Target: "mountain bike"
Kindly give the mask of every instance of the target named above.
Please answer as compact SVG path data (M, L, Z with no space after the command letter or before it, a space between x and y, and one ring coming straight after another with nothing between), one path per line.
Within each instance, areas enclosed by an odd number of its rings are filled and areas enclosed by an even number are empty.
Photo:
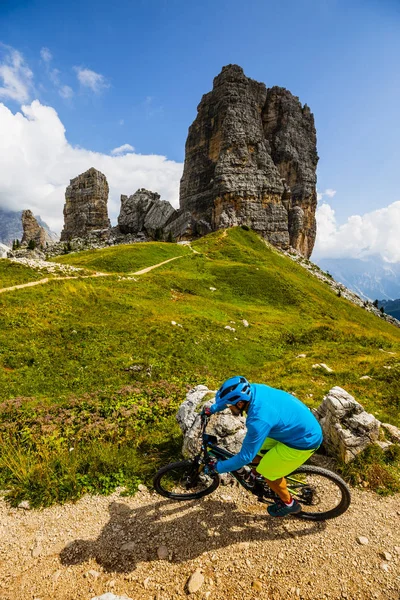
M206 433L206 429L209 418L203 414L200 432L201 442L201 450L193 459L172 463L160 469L156 474L153 481L154 489L162 496L179 501L199 499L214 492L220 484L220 477L217 473L205 474L204 467L213 459L224 460L234 455L217 444L217 437ZM312 521L322 521L337 517L345 512L349 506L351 501L350 491L347 485L337 474L326 469L310 465L303 465L285 477L290 494L302 505L302 511L292 516L301 519ZM250 465L237 471L232 471L231 475L249 492L255 495L260 502L268 504L276 502L279 498L268 485L265 479L260 475L254 473Z

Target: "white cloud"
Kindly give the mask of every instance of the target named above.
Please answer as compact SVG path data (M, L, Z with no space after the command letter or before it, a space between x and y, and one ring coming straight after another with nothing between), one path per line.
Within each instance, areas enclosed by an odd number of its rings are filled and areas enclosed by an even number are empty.
M74 92L71 87L67 85L64 85L59 88L59 94L62 98L67 99L73 98Z
M29 100L30 90L32 86L33 73L25 63L24 59L21 53L9 46L0 43L0 52L2 55L0 59L0 83L2 80L2 86L0 86L0 99L11 100L18 102L25 102Z
M34 214L39 214L54 231L61 231L63 224L63 212L65 189L71 179L93 166L106 175L110 188L110 194L108 206L110 219L115 223L120 209L120 194L132 194L139 188L143 187L161 194L162 199L170 201L173 206L178 207L179 185L183 165L157 155L142 155L130 153L120 156L113 156L71 146L66 139L64 126L54 109L35 100L32 104L22 107L22 112L12 113L4 104L0 103L0 163L2 167L2 175L0 179L0 207L12 210L31 209Z
M53 57L52 54L48 48L46 47L42 47L40 51L40 55L42 59L45 63L50 63Z
M81 85L89 88L95 93L99 93L105 89L110 87L110 85L107 81L104 76L89 69L84 68L80 67L73 67L77 74L77 77Z
M317 192L317 200L320 201L325 197L323 196L328 196L329 198L333 198L336 194L337 193L336 190L331 189L327 189L323 192Z
M379 254L388 262L400 262L400 200L384 208L362 215L353 215L342 225L337 224L335 212L329 204L325 203L318 206L316 214L317 224L317 237L312 259L321 258L363 258L370 255Z
M125 144L111 150L111 153L113 156L118 155L124 154L130 152L134 152L134 147L129 144Z

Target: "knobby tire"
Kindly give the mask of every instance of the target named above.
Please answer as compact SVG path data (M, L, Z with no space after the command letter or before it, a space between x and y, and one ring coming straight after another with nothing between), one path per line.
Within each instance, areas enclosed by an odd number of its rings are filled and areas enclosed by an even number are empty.
M181 461L167 465L159 470L156 474L153 480L154 489L161 495L168 498L179 501L197 499L201 498L215 491L220 483L220 478L216 473L207 477L210 479L210 485L199 491L190 493L181 493L170 491L163 486L163 478L166 477L169 472L176 471L182 471L182 473L194 467L194 463L190 460Z

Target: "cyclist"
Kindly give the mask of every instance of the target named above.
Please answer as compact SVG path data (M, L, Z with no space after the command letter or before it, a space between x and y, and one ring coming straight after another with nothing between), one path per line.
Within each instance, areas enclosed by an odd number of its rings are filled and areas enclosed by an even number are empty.
M282 517L300 512L302 505L292 498L287 488L285 476L300 466L318 449L323 439L321 427L311 411L299 400L287 392L261 384L250 384L243 376L235 376L225 381L217 392L214 405L203 409L203 414L210 415L229 408L234 416L239 416L246 412L247 416L246 422L247 432L239 453L229 459L211 463L207 468L208 472L214 470L220 474L238 470L250 463L256 465L256 471L264 477L271 488L281 499L267 508L268 512L273 517Z

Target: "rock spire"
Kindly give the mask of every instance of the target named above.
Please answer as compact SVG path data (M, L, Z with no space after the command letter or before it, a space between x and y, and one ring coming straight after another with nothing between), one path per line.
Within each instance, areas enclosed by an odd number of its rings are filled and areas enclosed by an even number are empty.
M42 226L40 226L33 214L31 210L23 210L22 213L21 218L23 230L23 234L21 242L23 244L28 244L32 241L36 243L34 244L39 247L44 247L46 243L51 241L50 237Z
M79 237L83 238L93 231L109 229L111 226L108 216L107 204L108 200L109 189L106 177L100 172L94 168L90 168L89 170L70 181L70 185L66 188L64 211L64 227L61 234L61 241L64 241Z
M284 247L292 246L307 258L311 255L316 235L315 211L317 202L316 187L316 168L318 160L314 119L307 105L302 106L298 99L285 89L278 87L267 89L265 85L245 76L241 67L228 64L214 80L213 90L204 95L198 107L197 117L189 129L186 145L184 170L180 188L180 209L190 212L200 234L221 228L246 224L277 246Z

